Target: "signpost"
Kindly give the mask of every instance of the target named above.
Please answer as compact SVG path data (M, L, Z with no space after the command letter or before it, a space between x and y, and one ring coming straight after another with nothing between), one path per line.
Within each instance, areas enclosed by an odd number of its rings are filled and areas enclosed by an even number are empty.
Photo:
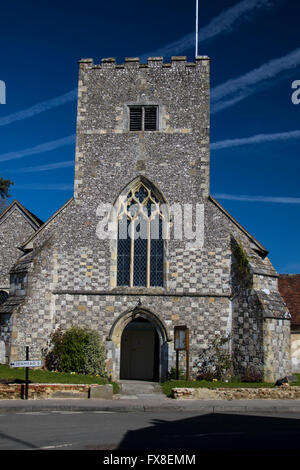
M189 330L185 325L183 326L175 326L174 329L174 348L176 352L176 378L178 381L179 377L179 351L183 351L183 349L186 353L186 379L188 382L189 378Z
M29 368L32 367L39 367L43 364L41 360L30 361L29 358L29 348L27 345L26 350L26 360L24 361L15 361L10 363L11 368L12 367L24 367L26 368L25 373L25 398L27 401L28 397L29 375Z

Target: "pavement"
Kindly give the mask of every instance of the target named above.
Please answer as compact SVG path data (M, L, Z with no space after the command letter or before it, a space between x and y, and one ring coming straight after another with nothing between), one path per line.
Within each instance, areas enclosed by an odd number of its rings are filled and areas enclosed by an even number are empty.
M233 413L300 413L300 400L273 400L265 399L257 400L253 399L245 400L210 400L188 399L172 399L165 396L161 391L158 383L131 381L121 381L122 387L120 394L114 395L113 399L88 399L76 398L42 399L26 400L22 399L6 400L0 400L0 414L25 412L62 411L84 411L88 412L92 411L121 412L140 412L185 411L204 413L222 413L226 412Z

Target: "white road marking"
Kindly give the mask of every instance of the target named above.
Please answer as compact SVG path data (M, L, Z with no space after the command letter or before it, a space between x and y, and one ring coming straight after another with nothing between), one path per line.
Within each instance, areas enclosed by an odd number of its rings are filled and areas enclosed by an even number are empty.
M64 447L71 446L74 444L72 443L65 443L67 444L56 445L48 446L44 446L39 448L33 449L26 449L29 450L40 450L55 449Z

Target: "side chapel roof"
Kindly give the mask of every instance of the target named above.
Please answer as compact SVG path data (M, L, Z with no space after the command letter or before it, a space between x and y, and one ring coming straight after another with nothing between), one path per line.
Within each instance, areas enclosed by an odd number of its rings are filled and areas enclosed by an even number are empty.
M18 200L14 200L0 215L0 225L13 211L13 209L17 209L29 222L37 231L43 224L43 221L40 219L34 214L24 207Z

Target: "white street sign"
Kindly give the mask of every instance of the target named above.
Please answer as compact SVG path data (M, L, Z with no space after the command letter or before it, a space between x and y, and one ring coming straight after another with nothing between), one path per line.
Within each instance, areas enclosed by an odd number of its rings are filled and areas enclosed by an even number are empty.
M24 361L15 361L10 363L10 366L13 367L39 367L42 365L42 361L40 360L26 360Z

